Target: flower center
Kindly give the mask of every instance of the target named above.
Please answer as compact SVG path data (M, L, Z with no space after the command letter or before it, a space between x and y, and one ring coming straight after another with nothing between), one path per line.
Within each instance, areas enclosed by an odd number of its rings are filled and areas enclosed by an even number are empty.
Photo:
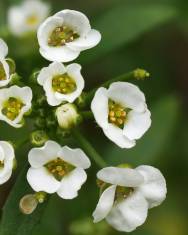
M6 80L6 74L2 63L0 61L0 81L5 80Z
M27 17L26 22L28 25L32 26L36 24L37 24L38 20L38 17L35 15L31 15Z
M115 196L115 200L116 202L120 202L122 200L126 198L132 193L134 189L130 187L117 186Z
M52 86L54 91L64 94L69 94L75 91L76 89L76 84L74 80L66 73L64 74L55 76L52 80Z
M0 161L0 168L1 170L4 166L4 161Z
M62 46L65 45L65 44L73 41L79 37L79 34L69 27L67 26L58 26L60 27L56 27L52 32L48 40L48 45L54 47Z
M111 100L109 100L108 107L109 111L108 112L108 121L113 124L117 126L122 129L123 129L124 125L127 115L127 109L122 106L119 104Z
M75 168L74 166L66 162L59 158L54 159L56 160L51 161L46 164L45 165L46 169L59 181L61 181L64 176L70 172Z
M23 102L16 98L12 97L11 97L6 101L5 101L2 111L3 115L4 115L9 119L13 121L20 113L23 106L24 106Z

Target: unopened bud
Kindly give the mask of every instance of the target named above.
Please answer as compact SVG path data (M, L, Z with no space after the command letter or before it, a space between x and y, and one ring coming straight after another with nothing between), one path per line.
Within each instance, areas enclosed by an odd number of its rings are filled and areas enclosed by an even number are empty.
M37 199L36 199L34 194L28 194L21 198L19 205L19 207L22 213L28 215L32 213L33 213L33 212L36 208L38 204L38 203Z
M125 163L121 164L120 164L116 167L123 168L131 168L133 167L129 164Z
M41 130L38 130L31 133L31 143L36 146L40 146L44 145L45 142L49 139L48 136L45 131Z
M150 75L146 70L138 68L138 70L137 68L134 72L134 77L138 80L144 80L145 78L149 78L150 76Z
M36 200L40 203L43 203L45 201L47 194L48 193L42 192L37 192L35 195Z
M64 129L70 129L78 124L80 119L80 115L78 113L75 105L73 104L68 103L63 105L58 108L57 109L55 115L56 113L57 120L60 127Z

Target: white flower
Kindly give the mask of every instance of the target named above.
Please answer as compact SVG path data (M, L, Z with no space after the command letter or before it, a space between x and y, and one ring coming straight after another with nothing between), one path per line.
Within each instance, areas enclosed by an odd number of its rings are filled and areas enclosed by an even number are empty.
M14 163L15 153L14 155L14 150L12 146L12 145L5 141L0 141L0 185L8 181L12 174L12 171Z
M64 129L69 129L76 125L79 118L80 117L78 113L74 104L66 103L68 104L61 105L61 106L57 108L56 113L57 120L60 127Z
M165 179L159 170L151 166L143 165L134 169L126 168L111 167L107 167L99 171L97 175L98 179L102 180L101 184L104 188L96 208L93 214L94 222L98 222L105 218L108 223L113 227L119 231L127 232L131 232L144 223L147 217L148 209L157 206L161 204L165 198L167 192Z
M11 7L8 12L8 20L9 28L12 33L17 36L21 36L27 33L34 32L36 31L38 27L45 18L49 15L49 11L50 9L49 5L41 1L37 0L26 0L20 5Z
M150 112L147 107L144 94L140 91L138 87L130 83L124 82L115 82L110 85L109 89L104 88L102 87L97 90L91 104L91 108L94 115L95 119L98 124L103 130L104 134L112 141L120 147L123 148L130 148L135 146L137 139L141 138L151 125Z
M6 55L7 57L8 51L8 47L6 43L1 39L0 40L0 87L2 87L8 85L8 84L11 80L12 76L10 75L9 66L5 59Z
M22 121L24 114L26 114L31 108L32 95L32 91L30 87L24 87L12 86L9 88L5 88L0 90L0 120L7 122L10 125L14 127L18 128L22 126Z
M82 13L77 11L71 10L62 10L53 16L46 19L41 25L38 30L38 39L40 47L40 52L43 57L50 61L67 62L71 61L77 58L81 51L91 48L95 46L100 42L101 38L101 34L97 31L91 28L90 23L87 17Z
M58 62L54 62L49 65L49 66L44 68L41 70L37 79L39 84L44 88L47 97L47 101L49 105L56 106L62 103L63 102L69 102L71 103L75 101L75 99L79 97L84 87L84 80L80 72L82 67L78 64L74 63L69 65L65 67L62 63Z
M86 181L87 177L85 170L90 167L90 161L81 149L72 149L66 146L62 147L54 141L47 141L45 145L41 148L33 148L29 153L28 159L31 166L27 174L27 179L30 185L35 192L43 191L47 193L51 194L56 192L61 198L66 199L72 199L78 196L78 192L82 185Z

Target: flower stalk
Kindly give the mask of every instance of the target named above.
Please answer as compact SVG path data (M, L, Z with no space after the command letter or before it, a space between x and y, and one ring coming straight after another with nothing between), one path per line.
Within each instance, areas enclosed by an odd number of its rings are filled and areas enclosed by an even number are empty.
M77 141L80 146L84 151L87 155L91 157L99 167L104 167L106 166L106 162L103 159L98 153L95 149L85 137L85 136L81 134L81 132L76 129L74 129L73 128L72 133L74 137Z

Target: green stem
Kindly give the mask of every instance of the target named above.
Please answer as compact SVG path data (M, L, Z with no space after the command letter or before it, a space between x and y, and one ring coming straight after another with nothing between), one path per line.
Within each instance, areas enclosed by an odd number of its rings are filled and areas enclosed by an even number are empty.
M102 87L108 88L109 85L114 82L121 81L125 81L131 79L144 80L144 79L149 77L150 75L146 70L140 69L136 69L128 73L120 75L120 76L113 78L107 81L101 85L99 86ZM94 96L96 91L97 91L98 87L92 90L86 95L85 102L86 105L90 104L90 103Z
M88 120L95 118L94 117L92 112L90 111L84 111L80 113L83 118L83 119Z
M106 166L106 164L102 157L101 157L95 149L85 137L86 136L83 136L79 130L74 129L72 132L72 133L74 137L78 142L80 146L88 156L90 156L95 161L98 166L102 168Z

